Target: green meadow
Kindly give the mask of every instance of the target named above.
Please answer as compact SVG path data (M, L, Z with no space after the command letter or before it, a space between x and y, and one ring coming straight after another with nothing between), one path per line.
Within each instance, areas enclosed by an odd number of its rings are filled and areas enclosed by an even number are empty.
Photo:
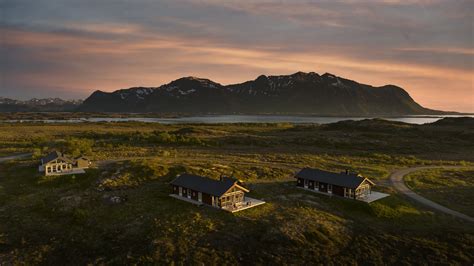
M365 120L358 122L342 122L325 125L261 124L221 124L213 125L195 124L169 125L138 123L92 123L70 124L0 123L0 155L33 152L32 158L0 163L0 261L15 264L37 265L78 264L208 264L212 265L235 264L255 265L294 264L471 264L474 260L474 224L428 210L397 193L390 185L387 175L395 169L420 165L463 165L465 170L454 172L439 170L412 173L407 179L408 185L421 194L453 209L472 215L472 175L474 167L474 129L469 125L455 122L426 125L415 125L379 120ZM237 176L251 191L248 196L265 200L267 204L233 214L208 207L200 207L171 198L169 182L178 174L188 172L216 178L223 174ZM355 170L377 183L375 190L391 194L391 196L370 204L298 190L292 177L301 167L314 167L332 171ZM84 175L45 177L37 173L38 159L52 148L72 154L85 154L93 160L93 167ZM109 200L114 196L120 196L125 202L115 204Z

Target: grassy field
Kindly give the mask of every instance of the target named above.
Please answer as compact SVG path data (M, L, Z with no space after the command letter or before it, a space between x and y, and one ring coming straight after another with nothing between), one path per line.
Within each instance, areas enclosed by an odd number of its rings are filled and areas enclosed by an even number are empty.
M136 263L183 264L397 264L472 264L474 257L474 225L421 208L396 193L387 183L388 172L397 168L426 164L473 165L472 146L473 131L469 128L454 126L417 126L381 121L363 121L356 123L339 123L325 126L280 124L194 125L167 125L132 123L109 123L60 125L40 124L0 124L0 153L34 151L35 158L50 149L57 148L73 153L87 153L96 163L85 175L46 178L36 172L37 160L28 159L0 164L0 261L29 264L132 264ZM265 200L267 204L234 214L207 207L198 207L169 197L170 188L168 183L176 174L188 172L215 177L232 174L241 179L252 192L248 196ZM347 169L360 172L378 183L376 190L393 194L387 198L371 204L324 196L295 188L292 174L305 165L335 171ZM111 196L120 196L127 201L118 204L110 203Z
M440 204L468 215L474 218L474 169L470 169L454 170L442 169L424 170L413 173L405 177L405 182L411 189L424 196Z

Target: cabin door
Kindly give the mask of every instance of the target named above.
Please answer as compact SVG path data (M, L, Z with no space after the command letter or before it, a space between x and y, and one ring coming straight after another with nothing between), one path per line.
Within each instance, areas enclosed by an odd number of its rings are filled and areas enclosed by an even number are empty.
M306 179L304 179L304 188L308 188L308 180Z
M202 193L200 192L198 192L198 201L201 202L202 202Z
M179 196L182 196L182 187L179 187Z

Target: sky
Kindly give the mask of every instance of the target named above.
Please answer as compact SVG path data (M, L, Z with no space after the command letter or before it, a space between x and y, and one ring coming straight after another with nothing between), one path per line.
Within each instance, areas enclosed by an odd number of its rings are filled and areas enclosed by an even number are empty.
M137 86L156 87L184 76L207 78L222 84L238 83L254 79L261 74L270 75L291 74L300 71L332 74L376 86L392 84L402 87L418 102L428 108L466 112L474 112L474 61L473 28L474 1L438 0L325 0L318 1L282 0L250 1L245 0L0 0L0 97L27 99L34 97L59 97L67 99L83 99L96 90L108 91Z

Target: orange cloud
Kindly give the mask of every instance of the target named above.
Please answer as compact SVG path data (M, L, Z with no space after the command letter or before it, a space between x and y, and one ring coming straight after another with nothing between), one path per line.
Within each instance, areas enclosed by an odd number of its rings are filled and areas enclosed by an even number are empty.
M60 62L65 68L44 70L33 73L27 71L14 73L8 78L13 84L16 80L39 87L54 86L72 90L82 89L85 95L95 89L110 90L140 85L157 86L179 77L189 75L206 77L222 83L233 83L255 78L261 74L286 74L301 71L329 72L364 83L376 85L395 84L405 88L415 99L427 107L454 110L474 111L473 70L468 70L444 68L435 66L393 61L361 60L344 53L343 49L335 49L333 53L321 54L316 52L285 51L275 47L267 48L263 47L249 48L237 47L202 38L188 38L148 33L137 27L130 25L126 28L111 31L105 26L85 25L76 29L94 33L108 32L117 36L109 38L98 38L93 35L77 35L58 32L38 32L10 29L2 29L0 33L7 37L4 44L29 49L35 52L35 58L31 58L34 65L36 60ZM446 51L466 53L472 56L472 50L451 50ZM416 50L419 48L399 48L403 50ZM429 47L427 51L439 51Z
M422 52L441 53L455 54L466 55L470 56L474 55L474 49L470 48L447 47L446 47L408 47L404 48L398 48L397 50L401 51L416 52Z

